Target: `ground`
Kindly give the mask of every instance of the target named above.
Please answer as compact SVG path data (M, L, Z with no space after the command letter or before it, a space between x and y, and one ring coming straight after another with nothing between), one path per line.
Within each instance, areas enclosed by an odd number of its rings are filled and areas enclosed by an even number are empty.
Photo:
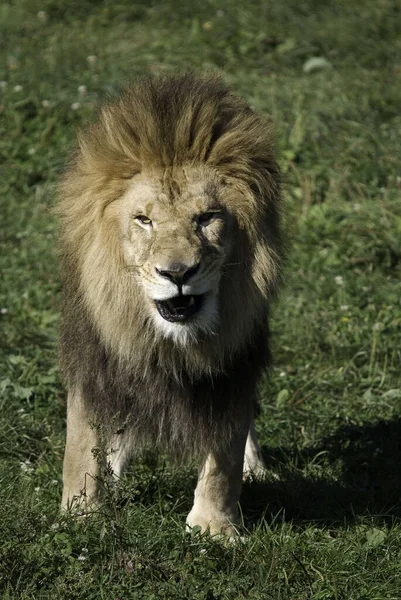
M400 598L401 552L401 159L400 150L401 4L396 0L251 2L206 0L195 5L174 0L159 1L19 0L0 5L0 201L1 205L0 298L0 591L3 599L160 599L388 600ZM183 522L191 504L195 477L192 467L178 468L153 455L134 465L118 490L106 481L106 502L94 517L81 523L59 513L65 428L65 396L57 368L56 343L60 284L56 253L56 226L52 211L56 181L74 141L76 127L92 116L95 104L126 81L145 72L161 72L186 68L218 70L235 90L275 122L283 174L288 253L283 289L272 313L273 370L260 384L261 414L256 424L269 470L266 482L245 485L241 502L244 542L230 546L198 534L184 534Z

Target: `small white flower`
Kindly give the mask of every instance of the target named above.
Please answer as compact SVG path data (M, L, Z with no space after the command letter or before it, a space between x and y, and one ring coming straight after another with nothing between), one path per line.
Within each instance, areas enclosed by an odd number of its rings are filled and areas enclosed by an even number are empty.
M19 85L15 85L17 86L14 86L13 90L15 91L13 92L21 92L23 90L23 86Z
M359 203L354 203L353 205L353 209L356 213L357 212L361 209L361 204Z
M129 559L126 563L126 568L129 573L132 573L134 570L134 566L132 561L130 560Z
M81 95L85 95L87 92L87 87L84 85L80 85L78 88L78 93Z
M283 371L281 371L279 376L281 377L285 377L286 375L287 374Z
M335 277L335 281L336 285L341 286L345 285L344 284L344 281L342 276L339 275Z
M80 554L77 558L77 560L81 562L85 561L87 557L81 554L81 556Z
M91 65L95 64L97 60L97 56L93 55L89 55L87 58L87 62Z
M40 491L40 487L36 487L35 486L34 491L38 493Z
M41 102L43 108L49 108L51 105L50 101L46 99Z
M341 305L340 309L342 310L340 311L347 311L349 307L348 305Z
M383 323L379 322L378 322L373 325L373 330L377 331L381 331L384 327Z
M4 307L0 309L0 314L4 315L8 313L8 309Z
M4 90L6 89L8 85L7 81L3 80L1 81L0 82L0 89Z
M28 155L32 156L33 155L36 153L36 149L32 147L28 149Z
M59 482L57 482L59 481L55 479L50 482L54 485L58 485Z
M80 104L79 102L75 102L71 105L71 109L74 110L74 111L79 109L80 108Z
M44 11L39 11L37 14L37 16L38 20L42 23L46 23L47 19L47 13Z
M21 471L27 474L31 474L33 471L34 470L29 460L24 461L26 462L21 462L20 465Z

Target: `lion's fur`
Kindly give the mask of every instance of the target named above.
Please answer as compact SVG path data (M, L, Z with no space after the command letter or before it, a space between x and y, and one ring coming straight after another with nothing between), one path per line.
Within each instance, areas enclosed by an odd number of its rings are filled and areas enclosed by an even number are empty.
M159 442L174 452L200 452L221 444L235 432L239 414L251 409L257 376L269 360L267 310L278 281L282 249L280 234L279 196L280 181L270 127L241 100L230 92L217 77L186 75L143 78L127 88L120 98L102 106L96 121L79 134L79 148L60 184L61 255L63 279L63 320L60 345L61 366L68 388L81 390L90 414L106 423L116 414L120 423L128 417L131 434L137 442ZM200 335L199 339L182 347L161 336L144 308L141 292L135 278L128 275L121 248L118 213L122 198L133 177L144 171L161 175L168 188L179 191L184 171L194 172L201 179L209 173L222 191L224 204L234 220L232 253L223 268L219 292L220 327L216 336Z

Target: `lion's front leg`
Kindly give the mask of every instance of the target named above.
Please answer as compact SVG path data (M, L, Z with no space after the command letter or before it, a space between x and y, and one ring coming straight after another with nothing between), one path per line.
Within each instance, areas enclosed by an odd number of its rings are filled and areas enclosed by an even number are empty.
M91 451L98 445L96 431L91 427L81 394L77 392L68 394L67 409L67 435L63 469L63 484L62 509L66 510L70 508L76 509L81 508L85 510L92 504L96 497L97 491L97 482L96 478L99 468L98 462Z
M266 474L266 467L262 455L261 449L258 442L254 423L254 419L252 416L245 448L245 452L243 472L243 479L254 478L263 478Z
M209 530L212 535L223 534L233 538L237 536L235 525L238 520L238 503L241 490L246 432L240 435L225 450L210 452L201 468L200 468L193 506L187 518L187 525L190 529L199 525L203 531Z

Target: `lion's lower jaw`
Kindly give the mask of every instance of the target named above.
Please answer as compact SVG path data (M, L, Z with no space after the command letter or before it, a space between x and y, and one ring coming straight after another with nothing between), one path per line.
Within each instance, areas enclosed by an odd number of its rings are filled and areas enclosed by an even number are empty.
M205 301L201 311L193 320L181 322L172 322L165 320L155 309L153 312L153 318L157 330L165 339L170 339L178 346L185 347L191 344L198 342L201 336L207 336L211 337L217 334L219 322L218 305L217 295L208 295L205 299Z

